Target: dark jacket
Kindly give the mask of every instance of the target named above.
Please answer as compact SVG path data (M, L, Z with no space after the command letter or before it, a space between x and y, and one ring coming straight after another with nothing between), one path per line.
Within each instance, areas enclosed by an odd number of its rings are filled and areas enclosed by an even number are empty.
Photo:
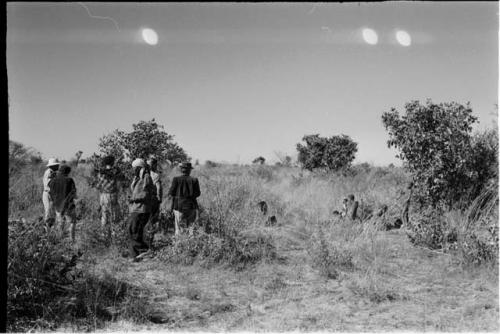
M55 210L64 214L66 211L75 209L74 199L76 198L76 186L74 180L70 177L64 175L58 172L57 176L49 181L49 186L50 190L49 193L53 201L54 206Z
M172 209L178 211L185 212L190 211L194 209L198 209L198 204L196 199L200 196L201 193L198 179L187 175L181 175L173 178L171 186L169 190L168 195L172 197Z

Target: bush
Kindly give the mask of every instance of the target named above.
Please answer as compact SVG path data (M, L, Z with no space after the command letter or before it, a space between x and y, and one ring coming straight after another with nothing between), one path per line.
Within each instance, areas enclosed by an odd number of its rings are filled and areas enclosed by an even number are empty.
M357 144L348 135L334 136L329 138L321 137L317 134L304 136L302 140L305 141L306 145L297 144L298 156L298 161L304 169L311 170L322 168L327 169L332 171L336 171L348 168L355 157L355 153L357 152Z
M340 246L340 244L330 243L326 242L322 227L318 227L318 229L311 237L307 251L311 259L313 268L318 269L321 275L327 278L334 279L338 278L339 274L339 269L352 269L354 266L352 261L353 259L353 255L349 249Z
M415 197L422 206L430 205L435 208L444 205L449 209L458 204L463 204L477 196L491 177L496 177L498 140L495 136L496 131L486 133L475 137L471 136L472 126L478 119L473 115L469 104L463 105L455 102L436 104L429 100L424 105L417 101L413 101L405 105L406 114L402 116L394 108L382 115L382 121L389 134L388 146L399 150L398 157L404 161L406 167L413 175L416 190Z

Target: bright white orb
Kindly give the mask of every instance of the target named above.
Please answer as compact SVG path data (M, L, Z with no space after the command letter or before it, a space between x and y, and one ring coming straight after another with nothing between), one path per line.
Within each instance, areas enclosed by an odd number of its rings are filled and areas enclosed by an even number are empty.
M378 43L378 36L376 32L372 29L368 28L366 28L362 30L362 35L365 42L371 45L374 45Z
M158 42L158 36L156 32L152 29L148 28L144 28L143 30L142 28L142 37L145 42L150 45L156 45Z
M410 46L411 44L411 36L405 31L400 30L396 32L396 38L399 44L400 44L403 46Z

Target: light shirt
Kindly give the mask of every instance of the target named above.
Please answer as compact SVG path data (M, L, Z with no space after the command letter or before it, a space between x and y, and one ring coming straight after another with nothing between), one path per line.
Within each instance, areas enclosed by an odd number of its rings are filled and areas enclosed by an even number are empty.
M47 168L43 176L43 185L44 191L49 191L50 189L48 185L49 181L56 176L56 172L52 170L49 168Z

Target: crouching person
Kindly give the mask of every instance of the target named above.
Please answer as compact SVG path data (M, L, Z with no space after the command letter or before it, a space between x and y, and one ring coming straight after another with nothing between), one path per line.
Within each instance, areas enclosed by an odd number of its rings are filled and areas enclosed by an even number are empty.
M67 222L70 226L70 231L71 239L74 243L75 239L76 222L75 205L74 201L76 197L76 186L74 180L69 175L71 168L66 165L61 165L55 178L51 179L48 184L50 189L50 196L53 201L53 203L56 215L56 223L59 227L63 236L65 235Z
M129 247L129 256L135 258L142 253L147 252L149 248L144 239L144 228L150 219L152 198L156 195L154 186L148 169L143 159L137 159L133 161L132 166L134 170L134 177L131 186L132 195L129 201L130 204L128 221L130 242Z

